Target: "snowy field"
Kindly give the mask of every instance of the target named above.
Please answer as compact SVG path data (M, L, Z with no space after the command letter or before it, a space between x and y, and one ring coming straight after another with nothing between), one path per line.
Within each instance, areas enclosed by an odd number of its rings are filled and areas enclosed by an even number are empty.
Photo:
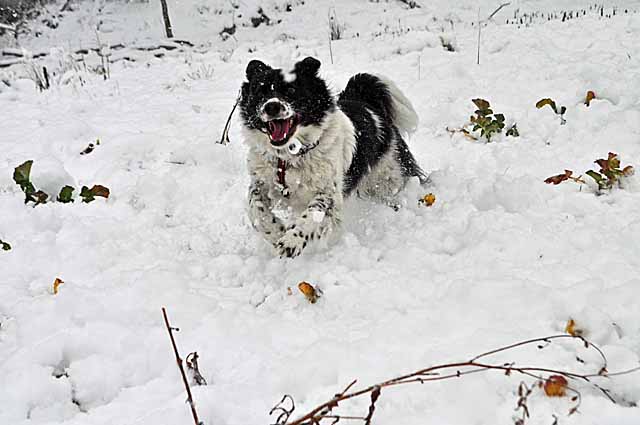
M458 361L511 342L563 332L570 317L606 353L610 373L640 366L640 176L628 177L622 186L597 197L595 184L583 172L598 168L593 161L615 151L624 165L640 166L640 1L605 2L605 17L584 1L513 1L482 29L480 65L476 64L478 1L419 1L423 8L409 9L399 1L241 1L169 0L175 37L195 44L171 50L136 50L164 40L159 2L84 1L58 17L56 30L36 22L40 37L0 38L0 47L49 55L0 69L0 235L13 249L0 252L0 425L39 424L193 424L160 310L167 307L182 355L197 350L201 372L210 385L192 387L201 419L207 425L273 424L268 410L286 393L296 398L296 417L332 397L355 378L358 388L433 364ZM337 93L354 72L371 71L388 75L408 94L421 118L419 129L409 144L422 168L430 172L436 203L429 208L416 203L426 190L411 184L400 212L356 198L348 202L343 234L335 245L288 260L280 259L251 227L244 211L248 178L238 116L234 118L228 147L216 144L251 57L285 68L310 54L322 61L321 73ZM374 418L374 424L513 425L520 377L488 372L454 380L383 390ZM611 391L618 405L584 382L571 383L583 396L578 414L566 415L573 404L568 398L548 398L537 388L529 398L530 424L584 425L640 425L640 377L638 373L596 380ZM540 350L524 347L498 360L591 373L600 369L599 356L570 340ZM89 203L24 205L24 195L11 178L15 166L33 159L32 180L36 188L55 194L64 185L107 185L112 196ZM485 98L519 130L520 137L495 136L490 144L447 131L467 124L475 109L470 99ZM94 72L101 59L92 52L78 65L69 54L99 45L125 45L112 51L109 80ZM527 24L506 23L516 15L584 10L587 14L570 20L538 18ZM27 75L44 65L51 71L51 89L40 92ZM544 179L568 168L587 182L546 185ZM303 279L318 286L325 295L311 305L296 288ZM565 126L549 107L537 109L535 103L546 96L567 107ZM328 13L345 25L343 38L328 44ZM367 397L341 407L341 414L366 415ZM253 28L250 22L260 4L273 23ZM482 2L481 20L497 8L498 2ZM223 42L219 32L236 23L236 33ZM90 154L79 155L96 138L101 141ZM583 102L589 89L597 95L588 108ZM65 281L53 294L54 279Z

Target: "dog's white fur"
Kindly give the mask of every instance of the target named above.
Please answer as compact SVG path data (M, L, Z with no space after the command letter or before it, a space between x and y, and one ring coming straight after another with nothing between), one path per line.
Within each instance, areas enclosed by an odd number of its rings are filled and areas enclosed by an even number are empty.
M300 156L290 154L287 149L275 149L271 144L267 135L259 131L243 127L244 138L249 147L248 164L251 180L248 197L249 217L253 227L275 246L280 255L298 256L309 242L321 238L338 229L342 218L343 200L343 180L356 150L356 139L352 122L338 107L337 108L326 116L321 125L298 126L294 135L305 147L318 142L317 146ZM405 182L396 160L391 157L396 149L391 149L359 184L357 190L359 194L392 203L395 196L403 187ZM387 85L393 101L395 116L394 122L401 132L409 134L417 129L418 117L410 102L394 83L387 79L379 76ZM277 178L278 159L284 160L288 165L285 172L289 195L285 197ZM368 111L377 123L380 119L374 112Z

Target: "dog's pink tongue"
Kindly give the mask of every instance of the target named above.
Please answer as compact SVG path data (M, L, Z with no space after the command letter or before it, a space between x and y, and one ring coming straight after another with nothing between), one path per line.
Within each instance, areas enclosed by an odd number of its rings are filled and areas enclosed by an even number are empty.
M289 130L290 129L289 120L276 120L269 123L271 139L275 141L281 141L286 137Z

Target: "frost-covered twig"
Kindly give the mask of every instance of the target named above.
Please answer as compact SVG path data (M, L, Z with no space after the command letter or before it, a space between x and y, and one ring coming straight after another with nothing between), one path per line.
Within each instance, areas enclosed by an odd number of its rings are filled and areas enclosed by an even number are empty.
M162 311L166 327L168 331L178 366L181 373L184 385L188 396L187 401L189 402L191 409L195 425L204 425L204 423L199 421L198 416L196 410L195 403L192 396L190 388L183 365L183 361L180 357L177 346L175 340L173 336L173 330L177 331L180 329L171 327L167 316L166 309L162 306Z
M480 46L481 32L481 28L483 24L489 21L503 8L510 5L510 1L502 4L496 9L484 20L480 20L480 8L478 11L478 28L477 51L477 64L480 65Z
M607 368L607 360L601 349L582 337L563 334L531 339L515 343L482 353L466 361L436 365L382 382L357 391L347 392L357 381L352 382L343 392L337 394L330 400L316 407L296 420L288 423L288 418L293 411L293 407L287 410L286 418L281 416L276 425L318 425L321 421L331 419L333 424L341 419L355 419L364 421L366 425L370 423L378 399L382 390L395 386L416 383L422 384L426 382L452 379L475 373L487 371L502 371L508 376L518 374L534 379L540 384L549 382L549 378L554 376L587 383L601 392L613 403L618 403L611 395L609 390L592 381L593 377L608 377L640 371L640 367L609 374ZM558 369L543 367L517 366L513 363L491 363L481 362L477 360L500 353L510 351L518 347L536 344L539 349L543 349L554 340L567 338L578 340L588 348L594 349L602 359L602 364L597 373L587 374ZM341 402L369 394L371 399L366 417L336 415L333 411ZM529 414L526 399L530 392L527 386L521 383L519 387L519 395L518 408L523 410L520 424L524 424L524 420ZM581 402L581 396L579 391L566 385L564 389L574 394L570 400L576 404L570 409L569 414L575 413Z

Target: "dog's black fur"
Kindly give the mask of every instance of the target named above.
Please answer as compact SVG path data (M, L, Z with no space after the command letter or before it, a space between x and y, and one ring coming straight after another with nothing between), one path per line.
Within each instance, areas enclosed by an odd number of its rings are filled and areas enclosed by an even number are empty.
M396 139L396 156L405 177L419 177L422 182L425 178L425 174L419 167L394 122L394 112L388 87L376 76L364 73L360 73L351 78L343 92L339 94L338 103L339 107L351 120L356 130L356 151L349 169L345 177L344 193L348 195L354 190L362 179L392 147L391 140ZM366 108L374 112L379 118L377 124Z

